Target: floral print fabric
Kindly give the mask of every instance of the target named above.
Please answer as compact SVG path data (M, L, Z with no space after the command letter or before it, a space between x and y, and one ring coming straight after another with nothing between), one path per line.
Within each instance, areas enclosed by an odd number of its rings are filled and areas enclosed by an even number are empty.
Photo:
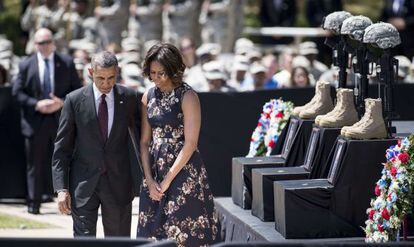
M219 241L219 223L214 207L213 196L210 189L205 168L198 149L193 154L188 162L172 182L169 188L165 193L161 201L153 201L149 196L149 191L144 178L141 186L139 210L139 218L137 236L150 238L175 240L179 246L205 246ZM150 161L153 178L160 184L165 175L173 164L184 144L184 118L181 108L181 103L185 92L193 89L185 83L176 88L170 93L164 93L155 87L150 89L147 96L147 105L148 119L152 129L152 142L150 146Z

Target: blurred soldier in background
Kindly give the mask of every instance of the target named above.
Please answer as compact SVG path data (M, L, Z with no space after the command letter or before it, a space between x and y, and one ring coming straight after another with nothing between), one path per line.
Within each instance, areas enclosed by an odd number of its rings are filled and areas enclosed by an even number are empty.
M122 32L127 29L129 16L129 12L130 0L99 0L99 5L95 7L94 13L96 18L98 19L97 30L98 28L98 35L101 40L101 48L104 49L110 44L114 43L120 45L122 38Z
M390 23L396 27L400 34L401 39L402 43L395 49L395 53L400 55L404 55L411 59L413 58L414 54L414 48L413 44L414 40L414 1L410 0L385 0L385 6L382 13L382 20Z
M137 30L131 30L130 36L136 37L140 40L142 44L150 40L162 40L162 0L136 0L134 4L133 2L130 7L130 13L132 18L137 24L133 26L139 29Z
M187 0L166 0L166 1L163 7L163 39L164 41L173 43L174 45L178 45L179 41L182 37L187 37L194 38L194 31L196 23L194 21L194 16L198 16L195 10L197 9L197 1Z
M223 48L227 48L226 45L228 37L228 29L229 21L228 23L229 14L229 10L230 0L204 0L200 15L199 21L202 26L202 30L201 34L203 43L218 43L222 48L222 52L230 52L230 49L224 50Z
M26 9L21 19L21 26L23 30L29 32L29 40L26 46L26 54L30 54L34 52L34 46L33 39L35 31L40 28L48 28L54 33L58 32L59 25L66 8L65 4L67 5L69 1L65 1L62 8L59 7L57 0L45 0L43 4L39 5L39 1L35 0L30 0L30 3ZM58 40L58 36L54 38ZM57 47L58 49L61 47Z

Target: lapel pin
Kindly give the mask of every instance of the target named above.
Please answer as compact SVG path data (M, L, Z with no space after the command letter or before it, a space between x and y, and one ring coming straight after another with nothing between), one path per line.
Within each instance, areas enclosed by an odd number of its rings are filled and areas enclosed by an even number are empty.
M123 104L123 101L120 101L120 104Z

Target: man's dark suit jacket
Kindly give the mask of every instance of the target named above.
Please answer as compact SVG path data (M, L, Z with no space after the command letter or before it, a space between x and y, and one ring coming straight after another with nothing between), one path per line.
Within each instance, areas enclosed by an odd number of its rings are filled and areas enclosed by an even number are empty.
M106 168L106 172L113 194L119 205L126 205L132 201L134 195L133 180L138 177L136 160L132 160L129 146L131 141L128 128L131 128L134 137L137 137L136 124L138 118L139 101L134 91L119 85L114 85L114 116L112 128L105 144L102 138L97 117L92 83L67 95L61 114L59 127L55 144L52 167L54 191L68 188L76 207L80 207L86 204L93 193L97 185L104 168Z
M38 128L44 115L35 110L36 103L43 98L38 66L37 54L34 54L19 64L19 72L13 86L13 93L21 105L23 113L22 120L22 132L25 137L31 137ZM81 82L76 71L72 58L68 56L56 53L54 54L54 94L63 100L68 93L81 87ZM56 124L57 124L59 117L59 112L55 112Z

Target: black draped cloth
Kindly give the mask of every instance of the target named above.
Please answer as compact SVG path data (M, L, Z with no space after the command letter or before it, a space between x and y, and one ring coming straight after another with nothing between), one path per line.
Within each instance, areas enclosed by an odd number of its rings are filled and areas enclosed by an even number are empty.
M7 198L26 198L27 191L26 188L26 168L24 148L24 140L21 134L20 115L20 109L17 102L13 98L11 92L11 87L0 87L0 199Z

